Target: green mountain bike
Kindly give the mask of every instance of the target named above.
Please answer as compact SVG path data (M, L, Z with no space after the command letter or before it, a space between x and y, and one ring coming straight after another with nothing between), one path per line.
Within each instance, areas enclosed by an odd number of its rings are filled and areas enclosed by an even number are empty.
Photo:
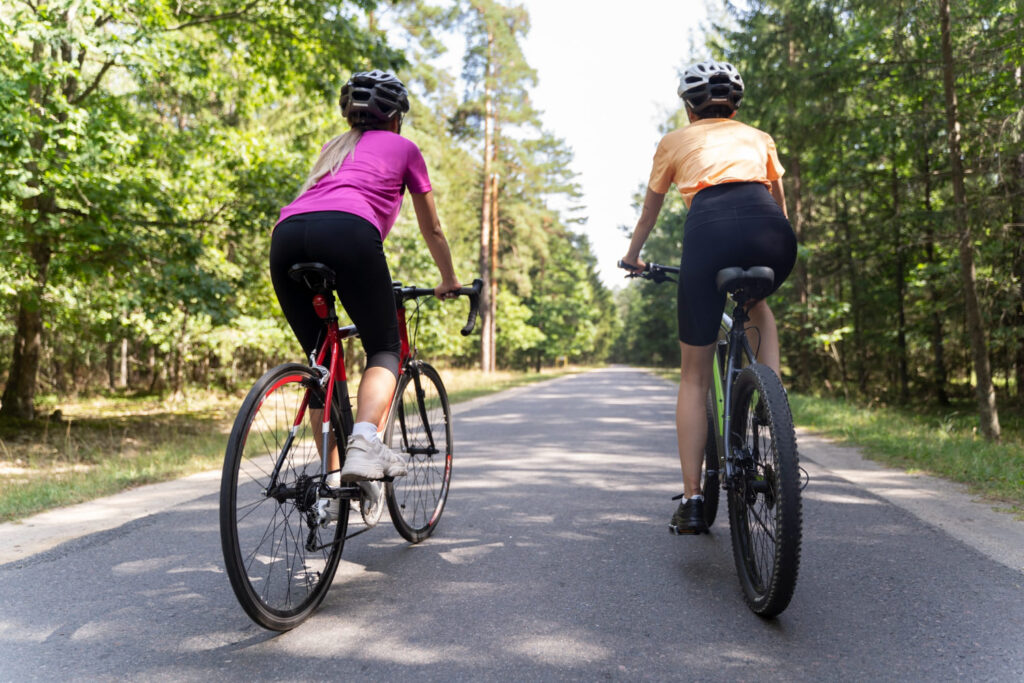
M744 331L748 318L745 304L764 298L772 290L774 274L771 268L761 266L744 269L737 267L721 269L716 276L717 290L728 293L735 303L731 317L723 312L720 338L713 358L714 374L707 402L708 435L702 472L705 520L710 528L716 517L720 490L727 496L734 559L746 602L755 613L766 618L778 615L787 607L794 593L798 573L802 530L802 494L806 473L800 468L793 422L787 395L778 376L768 367L759 363ZM632 272L626 277L639 277L657 282L675 282L670 275L677 275L680 268L649 263L643 271Z

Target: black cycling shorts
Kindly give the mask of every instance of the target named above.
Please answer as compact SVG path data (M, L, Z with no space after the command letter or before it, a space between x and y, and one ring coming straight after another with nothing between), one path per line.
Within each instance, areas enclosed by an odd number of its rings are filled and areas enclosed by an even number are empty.
M306 286L288 277L288 269L296 263L319 262L331 268L336 274L335 286L341 305L358 329L367 358L367 367L385 367L397 376L401 345L391 277L384 253L380 233L369 221L345 212L326 211L299 214L288 217L276 226L272 236L270 254L270 270L273 286L283 312L300 343L307 358L319 345L324 326L312 305L313 294Z
M717 292L715 280L718 270L728 267L770 266L775 274L773 292L785 281L794 266L797 252L795 235L787 218L766 187L760 183L728 183L702 189L695 196L685 222L677 305L680 342L696 347L715 343L725 305L726 294Z

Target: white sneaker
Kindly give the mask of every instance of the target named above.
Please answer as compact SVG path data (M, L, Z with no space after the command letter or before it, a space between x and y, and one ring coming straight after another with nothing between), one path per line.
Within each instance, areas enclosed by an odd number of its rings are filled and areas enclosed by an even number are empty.
M349 438L346 450L345 462L341 472L341 480L345 482L381 479L385 476L392 477L403 476L407 474L405 459L399 454L393 451L376 438L371 440L359 435L354 435Z
M321 527L326 527L330 524L338 520L342 502L338 499L328 498L324 498L317 501L318 520Z

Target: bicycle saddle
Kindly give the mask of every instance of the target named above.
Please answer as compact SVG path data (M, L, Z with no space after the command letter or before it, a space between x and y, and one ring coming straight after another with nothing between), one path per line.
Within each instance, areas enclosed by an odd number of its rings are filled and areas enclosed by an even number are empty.
M719 292L728 292L739 304L751 300L763 299L771 292L774 282L774 272L770 267L762 266L754 266L748 269L737 267L730 267L719 270L716 276L716 285Z
M297 282L304 284L313 291L329 290L333 289L335 281L335 273L332 269L321 263L311 262L313 263L301 263L295 264L289 268L288 275Z

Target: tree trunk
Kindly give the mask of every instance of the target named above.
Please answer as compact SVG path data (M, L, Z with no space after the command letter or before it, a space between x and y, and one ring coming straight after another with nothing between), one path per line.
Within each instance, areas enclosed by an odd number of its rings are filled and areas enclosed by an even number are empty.
M172 397L176 399L183 397L185 379L184 372L185 358L187 350L187 327L189 316L187 311L184 311L179 336L173 356L172 381Z
M39 194L21 201L25 216L30 216L25 225L29 246L28 250L35 269L32 286L19 294L16 328L10 369L0 405L0 416L34 419L34 400L42 348L42 305L49 265L53 252L48 232L56 210L56 197L44 187L40 179L40 171L34 161L25 166L30 178L27 185L40 190ZM38 103L37 114L45 118L47 91L41 83L32 86L30 95L32 100ZM37 41L33 46L32 62L39 63L46 60L47 45ZM42 150L47 140L46 133L38 133L29 143L36 152Z
M489 303L490 309L489 321L491 328L490 337L495 345L491 355L492 361L491 371L496 370L497 365L496 352L497 328L496 324L497 316L497 301L499 290L498 268L499 264L499 199L500 175L495 171L491 181L492 200L491 205L491 252L490 265L491 295ZM495 131L495 148L499 133L496 124Z
M983 324L977 292L973 239L967 214L964 174L961 157L960 134L957 100L954 81L954 67L951 41L949 0L938 0L941 26L941 42L947 125L947 136L950 156L960 265L969 337L976 381L976 395L982 434L989 440L998 441L1000 437L1000 427Z
M941 300L936 282L935 268L937 264L935 249L935 239L932 221L933 209L931 199L931 166L929 158L929 151L926 147L923 154L924 200L924 208L928 215L925 225L926 249L926 259L931 268L927 283L928 298L931 304L931 326L933 363L932 376L935 398L940 405L948 406L950 401L946 389L948 374L945 359L944 341L945 337L943 321L940 310Z
M906 404L909 400L909 380L906 333L905 292L905 258L900 225L900 213L899 182L896 154L895 137L891 149L892 157L891 186L895 260L895 272L894 277L897 311L897 371L900 402Z
M491 301L492 295L490 252L492 195L491 182L493 135L496 112L493 89L493 75L494 71L493 56L494 35L489 29L487 38L488 46L488 57L485 69L484 102L485 107L484 124L483 181L481 207L479 269L483 283L480 296L481 336L480 364L482 372L489 373L494 371L494 360L495 340L493 334Z
M113 342L107 342L105 350L105 367L107 378L108 388L112 390L116 389L117 379L116 350Z
M118 386L121 388L127 388L128 384L128 340L126 336L121 339L120 352L120 361Z

